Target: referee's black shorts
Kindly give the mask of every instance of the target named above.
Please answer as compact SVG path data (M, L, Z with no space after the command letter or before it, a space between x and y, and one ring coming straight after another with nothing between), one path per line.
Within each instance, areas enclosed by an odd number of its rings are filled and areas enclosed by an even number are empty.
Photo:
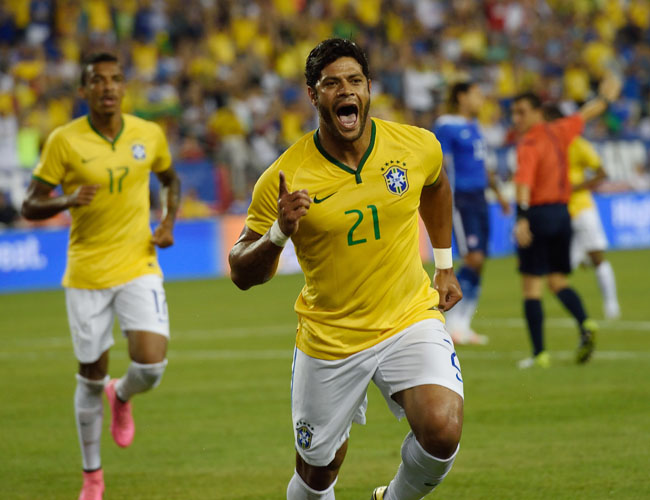
M542 276L552 273L571 274L570 248L572 232L571 220L566 204L548 204L530 207L528 216L533 239L531 245L525 248L518 247L519 273Z

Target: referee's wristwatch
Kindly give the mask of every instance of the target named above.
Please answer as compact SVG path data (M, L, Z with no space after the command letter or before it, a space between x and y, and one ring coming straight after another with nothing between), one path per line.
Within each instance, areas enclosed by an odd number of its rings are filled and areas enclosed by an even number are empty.
M518 205L517 203L516 214L516 218L517 220L522 219L528 219L529 209L529 204L527 203L519 203Z

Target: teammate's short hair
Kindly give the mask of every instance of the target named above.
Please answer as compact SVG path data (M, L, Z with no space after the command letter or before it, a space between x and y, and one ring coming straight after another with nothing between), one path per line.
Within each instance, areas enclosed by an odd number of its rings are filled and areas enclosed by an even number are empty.
M533 109L538 109L542 108L542 101L540 97L536 93L532 92L524 92L514 97L513 102L528 101Z
M336 38L331 38L320 42L310 53L306 61L305 72L306 82L309 87L314 88L321 75L323 68L341 57L352 57L360 64L364 76L369 80L369 67L367 57L361 48L354 42L348 39Z
M565 116L560 109L555 103L549 103L544 105L542 109L544 118L547 121L552 121L563 118Z
M112 62L119 63L118 57L114 54L107 52L101 52L97 53L93 53L83 59L82 64L82 68L80 82L82 87L85 86L88 80L89 73L88 69L91 65L102 62Z
M451 88L449 92L449 99L448 101L449 105L452 109L456 109L459 104L459 95L467 93L476 83L469 81L462 81L454 84Z

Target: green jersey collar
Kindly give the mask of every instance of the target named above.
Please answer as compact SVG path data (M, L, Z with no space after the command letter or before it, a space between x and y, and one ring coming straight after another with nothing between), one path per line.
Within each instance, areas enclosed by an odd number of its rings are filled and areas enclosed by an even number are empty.
M336 159L332 156L323 148L318 135L319 129L315 131L313 136L315 145L318 150L327 160L343 170L354 175L355 175L356 183L358 184L362 183L361 175L362 169L371 153L375 145L376 131L376 127L375 123L371 118L371 136L369 146L360 161L356 171Z
M113 141L110 140L97 129L93 124L90 118L90 114L88 113L87 118L89 125L94 132L110 144L113 150L115 150L115 145L117 141L120 137L124 130L125 123L123 117L121 117L121 127L119 131Z

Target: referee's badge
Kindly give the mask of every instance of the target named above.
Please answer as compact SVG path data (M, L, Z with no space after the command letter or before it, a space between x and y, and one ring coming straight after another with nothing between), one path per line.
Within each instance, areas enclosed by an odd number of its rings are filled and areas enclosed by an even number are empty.
M386 184L388 190L393 194L400 196L406 192L409 186L406 169L400 167L398 164L403 164L398 161L396 162L392 161L387 165L387 169L383 174Z
M312 443L313 433L313 428L309 423L302 421L298 421L296 429L296 440L297 444L301 449L306 450L310 448Z
M133 158L137 160L144 160L146 157L146 153L145 146L141 144L137 143L131 146Z

